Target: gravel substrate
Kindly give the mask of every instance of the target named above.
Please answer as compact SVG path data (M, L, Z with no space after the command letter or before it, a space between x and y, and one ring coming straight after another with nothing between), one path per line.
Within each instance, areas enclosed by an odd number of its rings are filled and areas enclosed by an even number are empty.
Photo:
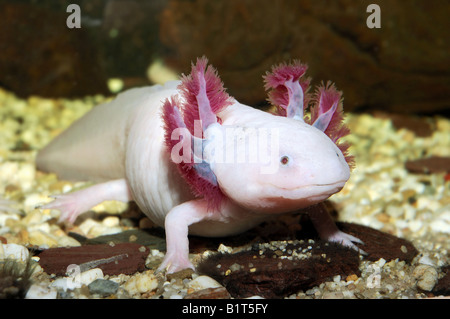
M35 208L51 200L48 196L84 187L86 183L74 183L58 180L55 175L36 171L34 163L36 152L83 114L105 98L99 96L76 100L30 98L24 101L7 92L0 90L0 297L57 298L228 298L239 296L217 277L186 271L168 276L154 271L164 257L164 242L160 235L143 235L142 229L153 229L151 223L132 205L115 202L107 202L92 209L100 214L88 213L81 216L74 225L58 224L59 211ZM419 253L411 260L355 257L356 267L345 275L334 275L319 284L284 295L264 295L272 297L317 299L322 298L425 298L449 294L448 277L444 278L449 268L448 252L450 247L450 189L448 159L450 155L450 120L441 117L421 118L417 121L430 129L428 133L414 133L414 127L402 126L397 116L394 122L389 115L347 114L347 120L352 132L348 139L353 145L350 150L355 157L356 167L344 189L330 198L330 202L338 214L338 220L363 225L408 240ZM51 261L53 247L86 247L104 244L113 247L124 242L142 245L142 249L137 248L136 256L147 256L138 272L119 274L102 270L101 264L121 264L121 260L130 257L123 249L115 255L100 256L94 261L83 261L63 273L47 273L44 269L44 252ZM320 244L311 239L301 240L279 240L270 238L264 243L252 241L234 245L224 243L209 247L210 239L192 238L191 257L195 264L218 251L228 256L266 247L273 257L287 260L296 253L291 250L286 256L286 247L301 247L305 253ZM243 268L235 263L220 273L227 276L237 270L251 274L256 272L256 267ZM436 170L436 161L428 168L421 170L427 162L416 162L433 156L440 159L442 167ZM31 277L31 281L16 280L21 277ZM403 244L400 249L407 250Z

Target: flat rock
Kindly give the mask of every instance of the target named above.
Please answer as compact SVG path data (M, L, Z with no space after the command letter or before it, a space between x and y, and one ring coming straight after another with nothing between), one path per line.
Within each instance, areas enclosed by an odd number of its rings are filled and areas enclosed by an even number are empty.
M226 287L228 292L235 298L244 298L256 295L267 298L281 298L296 292L316 286L325 281L331 280L334 276L339 275L345 277L355 274L360 276L358 254L354 251L338 245L321 242L299 241L284 245L285 249L264 249L264 244L254 246L253 250L230 254L220 254L214 255L202 261L198 267L198 271L212 277ZM304 257L296 258L294 252L303 252Z
M414 257L419 253L412 243L405 239L400 238L390 234L376 230L372 228L361 225L348 223L338 222L337 225L339 229L358 238L364 242L364 245L356 244L359 248L365 251L368 255L364 257L366 260L373 261L379 260L381 257L387 261L397 259L410 263Z
M89 291L92 294L98 294L102 296L108 296L116 293L119 287L119 284L110 280L101 279L97 279L88 285Z
M334 276L339 275L344 278L351 275L360 275L359 266L360 259L358 253L340 245L319 240L317 234L307 219L301 222L302 230L296 234L301 234L301 240L294 240L288 238L274 242L249 244L252 250L231 254L217 254L203 260L198 267L198 271L213 278L226 287L232 296L236 298L243 298L256 295L268 298L281 298L301 290L306 290L318 285L323 282L331 280ZM339 229L362 240L366 244L358 246L368 254L364 256L364 260L376 261L382 258L388 261L396 259L403 260L409 264L419 251L407 240L361 225L340 222L336 224ZM260 249L266 245L270 245L272 249ZM294 257L300 253L301 259ZM278 228L283 228L281 221ZM279 245L279 249L273 248Z
M139 244L133 243L123 243L112 245L87 245L79 247L59 248L53 248L42 251L39 255L39 263L46 273L61 276L66 275L67 267L72 264L76 264L83 268L100 268L105 275L132 274L136 272L141 272L145 270L145 261L149 253L149 249Z
M422 173L426 174L441 173L450 173L450 157L431 156L431 157L414 160L408 161L404 164L407 170L413 173Z
M76 233L70 233L69 235L73 237L77 240L85 245L89 245L108 244L112 243L116 244L121 243L133 243L148 247L150 249L156 249L161 251L165 251L165 239L158 236L153 235L149 232L143 230L137 229L133 229L109 235L105 235L92 238L87 238Z

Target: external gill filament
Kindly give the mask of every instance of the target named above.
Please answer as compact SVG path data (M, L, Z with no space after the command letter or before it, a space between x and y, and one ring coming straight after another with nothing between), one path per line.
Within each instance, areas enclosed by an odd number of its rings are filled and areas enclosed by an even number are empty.
M313 126L320 130L324 132L327 128L330 122L337 107L338 103L338 101L336 101L331 108L327 111L321 114L316 120L313 124Z
M296 120L300 120L303 121L303 100L304 96L302 88L299 81L293 81L291 77L291 79L286 81L284 85L287 89L289 97L289 103L287 107L286 114L288 118L292 118Z
M199 91L196 97L199 110L199 115L202 122L202 129L204 133L209 125L217 122L216 116L213 112L210 105L206 90L206 83L204 75L202 72L198 72L199 87Z
M206 180L213 185L218 186L216 175L211 170L210 162L204 160L204 155L203 157L204 150L209 141L206 139L192 135L186 127L185 123L178 108L175 105L173 116L176 123L179 128L183 128L184 133L188 136L181 135L181 139L185 138L189 138L191 143L190 144L191 148L190 149L192 156L189 154L188 158L194 161L193 167L197 172L200 177Z

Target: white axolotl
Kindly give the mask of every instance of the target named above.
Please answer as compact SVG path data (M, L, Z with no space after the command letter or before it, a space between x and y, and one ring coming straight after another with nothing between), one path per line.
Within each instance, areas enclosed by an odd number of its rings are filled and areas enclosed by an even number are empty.
M159 270L174 272L186 268L195 268L189 259L188 233L212 237L226 236L240 233L253 227L277 214L295 212L307 207L313 206L309 213L320 237L359 250L353 242L362 243L359 239L338 230L327 211L318 204L342 189L349 177L351 157L347 155L348 145L337 142L341 136L348 134L348 130L342 123L342 95L330 84L319 87L314 95L308 95L309 80L303 77L307 67L299 62L279 65L264 77L270 100L277 108L279 114L272 114L241 104L226 93L215 69L207 64L207 58L199 58L190 75L164 85L132 89L117 96L113 101L96 106L38 153L36 161L39 170L56 173L61 179L94 181L96 185L71 193L54 196L55 200L41 208L61 210L61 220L74 222L77 216L105 200L135 201L141 210L155 223L165 228L167 251ZM304 108L311 103L311 117L304 118Z

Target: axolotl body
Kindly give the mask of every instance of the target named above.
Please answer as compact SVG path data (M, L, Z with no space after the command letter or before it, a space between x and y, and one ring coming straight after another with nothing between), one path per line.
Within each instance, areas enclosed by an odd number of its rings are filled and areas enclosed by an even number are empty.
M135 201L141 210L155 223L165 228L167 252L159 269L173 272L186 268L194 268L189 258L188 233L211 237L226 236L240 233L253 227L277 214L296 212L305 207L313 207L311 218L321 237L357 249L353 242L361 243L357 238L339 231L326 211L316 205L342 189L349 177L351 158L347 153L347 146L337 141L349 131L342 123L342 95L329 83L320 87L313 96L308 93L309 79L303 78L307 66L297 61L291 64L281 64L265 75L266 88L269 92L269 101L276 106L276 114L262 111L240 103L226 93L215 69L207 63L206 58L200 58L192 67L192 74L162 85L132 89L117 96L113 101L96 106L38 153L36 160L37 168L43 171L55 172L60 179L93 181L98 184L67 194L52 196L56 199L41 208L61 210L60 220L74 222L77 216L105 200ZM311 118L303 117L304 110L309 102L313 102Z

